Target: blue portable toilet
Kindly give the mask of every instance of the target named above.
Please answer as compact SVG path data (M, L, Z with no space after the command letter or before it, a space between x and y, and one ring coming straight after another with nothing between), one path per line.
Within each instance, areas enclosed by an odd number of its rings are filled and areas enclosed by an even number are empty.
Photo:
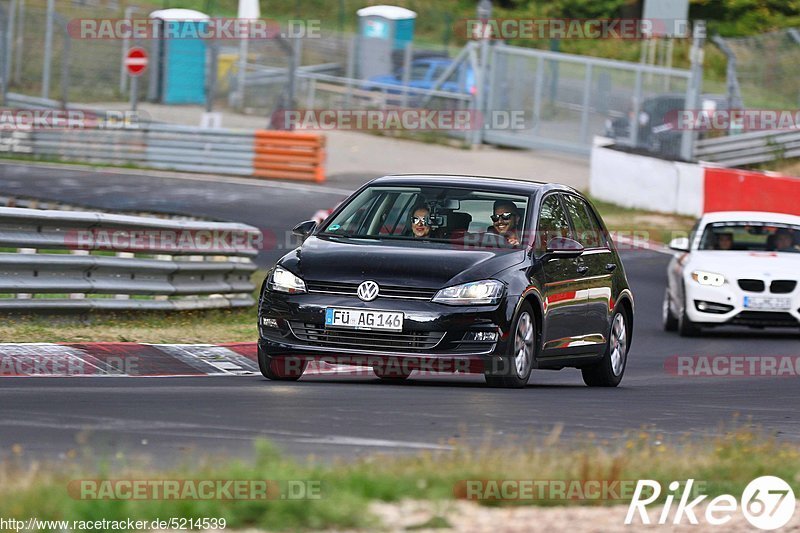
M164 9L150 13L150 18L155 20L161 38L153 41L154 48L151 61L152 68L148 93L148 100L166 104L202 104L206 102L206 83L207 44L203 36L208 26L209 16L198 11L186 9Z
M363 78L387 74L394 70L392 55L394 51L405 49L407 45L413 41L417 13L403 7L387 5L376 5L359 9L357 13L359 20L359 75Z

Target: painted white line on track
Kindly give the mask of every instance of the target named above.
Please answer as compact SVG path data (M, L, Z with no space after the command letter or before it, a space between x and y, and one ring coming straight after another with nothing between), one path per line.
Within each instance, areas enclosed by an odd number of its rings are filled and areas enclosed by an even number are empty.
M296 442L314 444L327 444L349 446L363 446L376 447L399 448L424 449L447 450L451 450L455 448L451 446L428 443L388 440L363 438L331 435L323 437L303 438L294 439Z

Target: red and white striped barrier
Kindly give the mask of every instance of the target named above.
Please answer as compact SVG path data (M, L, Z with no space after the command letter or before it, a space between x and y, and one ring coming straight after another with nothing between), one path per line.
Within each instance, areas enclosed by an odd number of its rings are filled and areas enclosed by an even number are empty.
M697 164L662 160L657 158L623 152L603 146L593 146L591 160L590 193L595 198L627 207L645 209L658 212L697 216L707 212L728 211L764 211L800 215L800 178L788 176L773 172L760 172L715 166L701 163Z

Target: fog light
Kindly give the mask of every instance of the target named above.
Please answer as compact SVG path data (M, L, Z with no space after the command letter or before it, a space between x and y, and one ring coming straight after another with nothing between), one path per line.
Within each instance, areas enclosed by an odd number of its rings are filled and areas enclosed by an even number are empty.
M498 333L490 331L479 331L475 332L468 332L465 336L464 341L484 342L496 342L498 338Z
M273 328L277 329L278 325L277 320L269 318L263 318L263 316L261 322L264 327Z

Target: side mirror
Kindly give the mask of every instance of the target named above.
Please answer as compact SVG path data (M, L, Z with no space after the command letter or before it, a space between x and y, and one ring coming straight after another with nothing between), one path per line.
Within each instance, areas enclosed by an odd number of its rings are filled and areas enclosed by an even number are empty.
M673 250L683 252L690 252L690 240L686 237L673 238L669 243L668 247Z
M557 237L549 240L547 244L546 255L550 258L572 258L579 257L584 251L584 246L572 239L568 238L561 238Z
M311 234L315 228L317 224L317 222L313 220L309 220L299 224L292 229L292 234L303 239L307 238Z

